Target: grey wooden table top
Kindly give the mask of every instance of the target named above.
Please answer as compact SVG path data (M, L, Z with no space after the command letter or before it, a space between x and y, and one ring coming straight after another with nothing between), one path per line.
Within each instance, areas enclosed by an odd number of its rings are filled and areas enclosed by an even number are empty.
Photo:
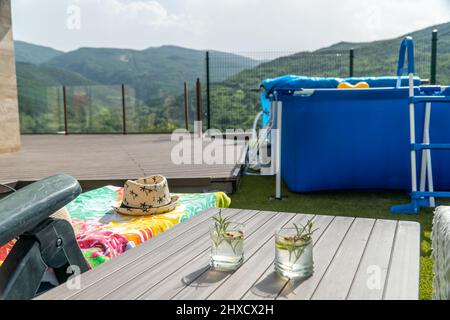
M301 282L289 281L275 274L273 265L274 249L274 232L281 227L295 223L306 222L312 215L228 209L222 211L224 215L232 216L233 220L246 224L245 262L236 272L228 273L210 270L208 265L210 244L208 228L212 222L211 218L219 209L210 210L184 222L143 244L82 275L79 289L62 285L36 298L39 299L249 299L414 299L418 299L419 283L420 224L414 222L326 216L315 216L315 226L319 228L314 237L314 275Z

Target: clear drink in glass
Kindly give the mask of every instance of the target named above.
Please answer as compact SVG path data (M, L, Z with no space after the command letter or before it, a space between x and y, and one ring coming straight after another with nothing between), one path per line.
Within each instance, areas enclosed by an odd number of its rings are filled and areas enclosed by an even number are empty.
M214 269L222 271L230 271L235 270L242 264L244 257L244 239L245 235L244 233L245 229L243 224L231 222L226 225L226 228L217 225L217 222L210 227L211 247L211 257L210 264Z
M311 276L313 273L313 245L311 237L299 237L297 228L283 228L275 234L275 261L274 263L276 272L285 277L292 279L305 278Z

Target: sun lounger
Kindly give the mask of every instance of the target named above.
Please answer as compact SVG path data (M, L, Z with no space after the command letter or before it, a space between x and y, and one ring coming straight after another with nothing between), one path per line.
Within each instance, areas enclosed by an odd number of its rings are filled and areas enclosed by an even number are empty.
M50 218L52 214L63 207L80 194L81 189L77 181L72 177L60 174L42 180L32 184L8 196L0 201L0 247L14 239L18 238L0 269L0 299L32 299L38 291L41 284L41 280L48 269L52 268L59 284L65 282L71 274L66 272L69 266L77 266L79 271L83 272L88 270L88 266L77 244L73 229L68 221Z

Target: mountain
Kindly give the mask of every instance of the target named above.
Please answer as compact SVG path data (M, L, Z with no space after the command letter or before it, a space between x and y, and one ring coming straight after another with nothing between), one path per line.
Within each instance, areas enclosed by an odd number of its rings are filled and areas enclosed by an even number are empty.
M65 70L73 75L78 74L84 79L103 85L116 85L124 83L131 86L141 86L144 82L153 93L161 90L170 93L182 91L184 80L193 84L197 77L203 79L205 75L205 51L173 46L150 47L144 50L118 49L112 48L82 48L65 53L51 48L15 40L16 60L19 66L19 76L25 64L32 64L41 67L33 71L57 74L49 70ZM216 72L215 81L222 81L231 75L239 72L246 68L255 66L259 62L249 58L230 53L211 51L211 55L222 61L226 61L222 69L227 71L222 74ZM64 77L53 79L43 76L42 85L54 84L55 80L61 84ZM36 73L33 78L40 78Z
M17 71L20 109L25 120L26 115L46 114L56 107L47 107L49 87L58 86L50 90L59 90L62 85L68 85L68 91L72 90L71 86L93 86L87 94L88 87L78 87L76 95L90 96L90 108L99 107L103 115L111 112L117 113L120 100L120 84L125 83L127 92L128 108L131 114L126 117L137 125L136 131L148 130L149 126L156 130L163 130L174 127L173 122L181 123L183 82L188 80L191 90L191 97L195 97L192 91L196 78L200 78L204 85L205 77L206 56L204 51L172 46L153 47L143 50L104 48L83 48L65 53L35 45L17 42L18 48ZM212 57L225 61L214 75L214 81L222 81L246 68L257 65L258 61L230 53L211 51ZM39 124L30 120L21 127L34 132L37 130L54 131L55 125L49 125L52 120ZM82 126L73 130L84 130L84 125L89 126L91 131L95 131L93 120L85 121L81 118ZM69 98L69 114L73 119L72 110L82 110L71 106L72 102ZM115 130L121 123L117 121L111 128ZM24 63L23 60L32 61L37 63ZM115 115L116 120L121 115Z
M205 72L205 52L201 51L174 46L162 46L157 48L152 47L145 50L116 49L106 48L83 48L57 56L44 64L44 65L77 72L87 79L106 85L116 85L124 83L134 89L139 98L146 100L182 93L183 87L183 82L187 81L192 85L198 76L204 82ZM254 66L258 63L246 57L232 58L237 55L219 52L212 53L227 61L227 69L234 70L233 75L249 65ZM218 77L218 82L227 79L227 74Z
M357 43L347 42L343 41L325 48L317 50L317 52L327 52L341 50L349 50L352 48L356 49L365 47L370 46L375 47L386 46L390 47L394 46L398 51L399 45L397 41L402 39L406 36L413 36L415 43L424 43L430 45L431 43L431 34L434 29L438 29L438 35L440 36L445 35L439 40L446 42L448 46L449 39L448 34L450 31L450 22L441 24L432 26L410 33L399 36L392 39L382 40L370 42L363 42Z
M193 79L197 76L205 74L205 51L190 49L174 46L162 46L160 47L152 47L142 51L126 49L94 48L83 48L55 57L45 64L62 68L77 72L92 80L96 81L103 84L120 84L129 81L133 81L132 77L147 77L167 80L175 76L182 79ZM227 67L239 71L250 64L254 66L258 63L251 59L233 54L215 51L210 52L219 58L227 60ZM219 80L226 80L222 76ZM232 59L238 57L240 59Z
M64 53L49 47L41 46L21 41L14 41L16 62L20 62L36 64L40 64L48 61Z
M61 68L43 65L37 65L30 63L16 62L16 67L18 86L32 85L39 86L45 85L46 86L54 86L63 84L72 85L96 85L94 81L87 79L78 73Z

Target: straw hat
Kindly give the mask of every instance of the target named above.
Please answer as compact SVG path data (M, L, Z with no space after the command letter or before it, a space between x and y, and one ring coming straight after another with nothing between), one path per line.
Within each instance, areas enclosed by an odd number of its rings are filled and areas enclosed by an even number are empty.
M134 181L130 180L125 182L122 204L118 207L113 207L114 211L120 214L136 216L154 215L171 211L176 207L179 197L174 195L170 195L168 184L165 177L160 175L156 175L143 178Z

